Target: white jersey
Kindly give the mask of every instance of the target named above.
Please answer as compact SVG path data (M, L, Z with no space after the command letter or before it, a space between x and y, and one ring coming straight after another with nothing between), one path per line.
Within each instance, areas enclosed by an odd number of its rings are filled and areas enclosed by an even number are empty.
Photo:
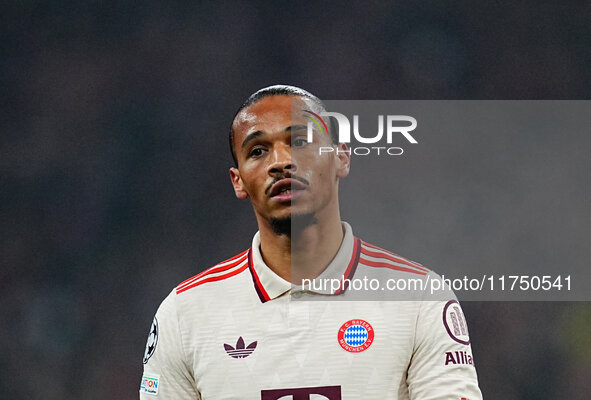
M328 288L294 287L266 266L260 253L260 240L257 232L251 248L179 284L162 303L154 319L146 348L140 398L146 400L157 398L174 400L217 399L297 400L320 399L338 400L437 399L481 399L466 324L459 305L453 296L447 300L429 301L412 300L406 301L360 300L344 301L353 291L353 283ZM365 276L393 277L400 280L409 277L425 278L435 274L418 264L364 242L353 236L350 226L344 223L345 235L339 252L319 278L339 278L343 282Z

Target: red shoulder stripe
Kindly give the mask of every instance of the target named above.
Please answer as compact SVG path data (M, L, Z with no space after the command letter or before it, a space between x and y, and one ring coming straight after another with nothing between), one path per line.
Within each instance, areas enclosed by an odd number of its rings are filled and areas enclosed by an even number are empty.
M365 248L362 248L362 254L376 258L382 259L383 260L387 260L395 263L402 264L409 267L422 272L429 272L425 268L421 268L412 264L410 264L404 260L394 257L388 254L376 252L369 250Z
M226 270L230 269L243 262L246 257L241 257L234 261L229 264L223 265L217 265L206 270L200 273L181 284L177 286L177 289L182 289L183 287L191 284L197 280L205 276L210 274L222 272Z
M180 289L192 283L198 279L206 275L214 273L222 272L229 269L234 267L245 259L245 254L249 251L247 250L238 255L227 260L203 271L200 273L184 281L177 286L177 289ZM229 262L229 264L225 264Z
M177 289L176 294L179 294L190 289L198 286L205 283L222 280L231 277L240 273L249 267L247 262L245 265L228 273L224 275L215 276L204 279L199 281L180 289Z
M182 282L178 285L179 287L192 281L209 270L218 266L237 259L238 258L242 256L248 252L248 249L228 259L218 263L212 267L194 276L189 278Z
M426 272L429 272L429 270L420 264L404 258L403 257L392 252L366 242L363 242L363 245L383 252L388 254L382 254L376 253L379 255L367 254L372 251L368 249L363 249L364 254L370 255L374 257L381 257L390 259L393 261L401 263L410 266L414 267ZM393 258L387 258L389 254Z
M427 275L427 272L422 271L418 271L414 269L399 266L387 263L388 262L377 262L371 261L361 258L360 259L360 263L364 265L372 267L385 268L400 271L412 273L420 275Z

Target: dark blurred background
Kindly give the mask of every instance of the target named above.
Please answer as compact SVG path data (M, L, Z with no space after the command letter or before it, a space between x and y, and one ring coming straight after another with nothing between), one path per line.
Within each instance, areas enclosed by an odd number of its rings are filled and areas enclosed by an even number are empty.
M145 341L153 315L160 302L178 282L248 247L256 225L248 204L235 199L226 173L231 161L226 137L234 111L252 91L275 82L299 85L326 99L588 99L591 93L591 3L587 1L403 2L266 2L262 3L173 1L169 2L60 1L52 2L6 0L0 4L0 348L0 399L137 399ZM589 303L543 302L466 302L464 306L469 322L481 387L486 399L587 399L591 390L591 310Z

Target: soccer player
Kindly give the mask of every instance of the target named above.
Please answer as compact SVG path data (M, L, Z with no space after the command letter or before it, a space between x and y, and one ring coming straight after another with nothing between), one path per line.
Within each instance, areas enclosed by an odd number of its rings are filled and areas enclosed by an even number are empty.
M323 103L311 93L295 87L278 85L262 89L250 96L236 114L231 127L230 144L235 163L229 174L238 199L250 199L259 228L250 248L180 283L161 304L152 323L144 356L144 370L140 390L140 399L208 400L213 399L307 400L312 399L346 400L427 399L481 399L464 315L452 292L443 299L363 299L355 296L351 281L370 276L380 279L437 279L436 275L423 266L363 241L353 235L352 228L340 219L338 185L349 173L350 157L345 144L336 142L334 129L328 134L315 128L312 142L307 141L308 116L324 112ZM341 283L332 286L305 285L306 280ZM319 146L332 146L335 151L318 154Z

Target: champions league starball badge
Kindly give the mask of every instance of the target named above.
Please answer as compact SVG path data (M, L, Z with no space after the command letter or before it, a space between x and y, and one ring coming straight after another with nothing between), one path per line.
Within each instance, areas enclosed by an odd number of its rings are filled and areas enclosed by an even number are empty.
M346 322L342 325L338 332L338 341L341 347L348 352L357 353L367 350L373 342L374 338L374 331L372 326L366 321L358 319L354 319Z
M143 360L143 364L146 364L151 356L152 356L155 350L157 344L158 338L158 322L155 316L150 329L147 341Z

